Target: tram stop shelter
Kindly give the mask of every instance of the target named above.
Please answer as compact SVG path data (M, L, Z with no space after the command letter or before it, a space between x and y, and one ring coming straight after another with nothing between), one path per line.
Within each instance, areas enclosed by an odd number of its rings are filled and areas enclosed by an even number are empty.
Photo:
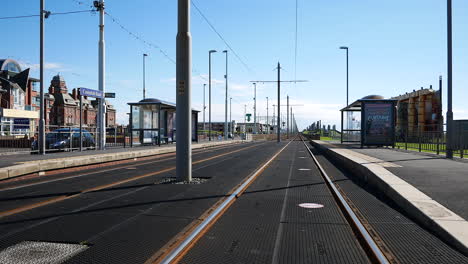
M130 107L129 127L130 133L130 143L132 147L134 144L141 145L158 145L176 142L176 104L152 98L147 98L135 103L127 103ZM198 115L199 111L192 109L192 141L198 141L198 134L196 125L198 122Z
M394 146L395 142L396 104L398 100L390 99L385 99L381 96L374 95L370 95L356 101L341 109L341 143L360 143L361 147L366 146Z

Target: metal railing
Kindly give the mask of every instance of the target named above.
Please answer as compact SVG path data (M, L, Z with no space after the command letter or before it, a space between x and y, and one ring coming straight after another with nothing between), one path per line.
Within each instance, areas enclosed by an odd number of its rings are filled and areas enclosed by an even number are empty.
M396 141L395 148L401 149L410 150L421 152L427 152L431 153L440 154L446 153L447 145L447 131L416 131L411 131L413 132L405 131L398 131L396 135ZM454 141L452 145L453 154L463 159L468 150L468 130L461 130L459 131L454 131L453 136Z

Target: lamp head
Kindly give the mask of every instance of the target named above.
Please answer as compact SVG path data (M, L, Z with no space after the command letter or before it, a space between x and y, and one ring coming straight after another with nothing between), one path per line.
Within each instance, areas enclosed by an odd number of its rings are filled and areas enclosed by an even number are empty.
M223 50L223 53L227 53L228 51L227 50Z
M341 46L340 49L344 49L347 50L349 48L345 46Z
M149 55L145 53L142 55L145 56L145 57Z
M209 53L214 53L218 51L215 50L210 50Z

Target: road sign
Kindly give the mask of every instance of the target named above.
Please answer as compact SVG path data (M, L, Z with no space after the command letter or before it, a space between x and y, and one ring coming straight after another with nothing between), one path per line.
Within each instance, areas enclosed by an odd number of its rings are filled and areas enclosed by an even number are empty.
M94 90L86 88L79 88L80 97L81 96L87 96L97 98L103 98L103 93L102 91Z
M249 113L250 114L246 114L247 120L249 122L250 122L251 114Z
M105 93L105 98L115 98L115 93Z

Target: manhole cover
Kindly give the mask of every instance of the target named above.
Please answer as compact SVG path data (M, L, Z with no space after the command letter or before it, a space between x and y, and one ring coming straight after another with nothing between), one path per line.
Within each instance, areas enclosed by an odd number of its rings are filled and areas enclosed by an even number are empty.
M314 209L323 208L324 206L324 205L316 203L302 203L298 205L301 206L299 207L310 209Z
M24 241L20 243L9 247L1 251L0 252L0 263L7 264L28 264L32 263L37 264L56 264L61 263L67 260L88 248L88 246L84 245L74 244L58 243L42 242Z

